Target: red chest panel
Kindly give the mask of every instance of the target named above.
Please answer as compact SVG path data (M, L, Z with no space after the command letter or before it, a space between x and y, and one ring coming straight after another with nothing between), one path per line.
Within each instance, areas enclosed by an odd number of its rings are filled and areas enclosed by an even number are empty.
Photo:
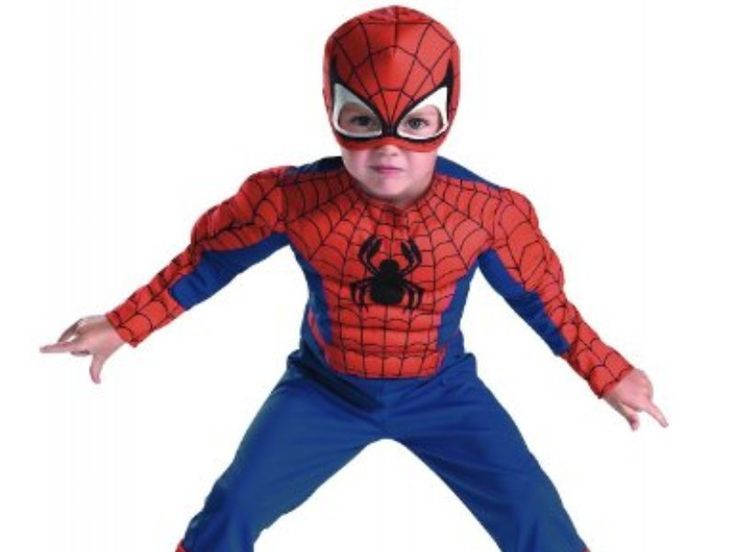
M365 377L413 377L433 374L446 352L438 339L444 315L454 301L464 304L464 298L455 297L459 280L467 278L478 256L489 244L489 234L480 223L482 210L492 207L489 194L478 185L452 183L449 178L438 174L426 192L411 206L401 209L364 193L344 169L316 175L305 175L283 185L287 206L286 227L290 243L300 257L310 284L310 293L322 298L311 302L308 317L309 326L330 365L336 370Z

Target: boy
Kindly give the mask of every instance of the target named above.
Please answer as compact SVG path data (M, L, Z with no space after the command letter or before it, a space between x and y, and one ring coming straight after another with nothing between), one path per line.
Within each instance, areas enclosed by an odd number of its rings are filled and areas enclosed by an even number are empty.
M308 498L318 487L372 441L391 437L409 448L453 489L504 552L582 552L587 550L565 510L555 488L530 451L510 417L477 375L474 355L465 351L459 324L469 284L476 268L548 345L636 428L638 411L646 410L664 426L668 423L651 400L652 388L645 374L600 340L564 295L561 263L540 231L534 208L524 195L485 180L437 153L456 115L460 90L459 48L446 28L425 14L397 5L362 14L340 25L327 41L323 66L325 106L342 154L305 165L275 167L250 175L233 196L206 211L194 224L190 245L121 305L101 316L80 319L43 351L94 355L90 373L97 384L104 361L125 342L136 347L152 333L229 283L235 276L288 243L305 274L309 289L298 348L289 355L286 369L245 434L230 467L217 479L200 512L191 519L177 552L251 552L261 531Z

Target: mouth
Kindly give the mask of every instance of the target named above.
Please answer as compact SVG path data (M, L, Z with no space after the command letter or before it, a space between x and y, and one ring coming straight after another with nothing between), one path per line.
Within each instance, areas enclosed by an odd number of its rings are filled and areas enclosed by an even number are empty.
M375 165L370 167L373 170L381 174L395 174L400 172L404 169L388 165Z

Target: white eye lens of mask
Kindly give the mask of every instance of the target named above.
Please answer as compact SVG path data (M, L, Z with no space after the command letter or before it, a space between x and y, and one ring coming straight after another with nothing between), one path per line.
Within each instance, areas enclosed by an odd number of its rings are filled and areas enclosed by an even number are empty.
M339 83L335 83L332 119L333 127L344 135L351 137L375 137L382 135L382 125L380 117L364 102L348 89Z
M429 138L436 135L442 127L442 123L441 116L438 109L434 106L426 106L423 108L414 110L405 116L397 129L397 135L419 139Z
M447 100L447 87L442 87L423 100L418 104L401 120L397 129L397 134L402 137L414 139L427 139L435 137L445 131L448 125L446 110ZM435 114L433 115L431 110L424 110L427 106L431 106L435 108ZM422 116L428 111L430 116ZM422 109L422 114L417 112Z

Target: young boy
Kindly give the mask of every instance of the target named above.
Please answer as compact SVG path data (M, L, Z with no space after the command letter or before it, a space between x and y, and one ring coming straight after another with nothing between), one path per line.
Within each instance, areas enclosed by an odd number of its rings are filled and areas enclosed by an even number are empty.
M245 434L232 463L218 479L178 545L178 552L250 552L262 530L307 499L317 488L369 444L384 437L397 440L419 457L454 490L504 552L583 552L587 548L564 509L557 491L530 451L509 415L477 376L475 357L465 350L459 325L469 285L476 268L548 345L632 424L638 426L637 411L645 410L666 427L666 419L652 402L650 380L598 337L563 293L563 273L558 259L541 232L533 205L523 194L487 181L438 154L456 113L460 88L459 49L447 28L423 13L397 5L362 14L342 24L327 41L323 68L325 105L341 154L301 166L278 166L249 175L233 196L207 210L195 223L189 246L119 306L101 316L82 318L42 351L93 355L91 374L97 384L104 361L125 342L136 347L153 332L218 291L241 272L288 244L304 272L309 290L298 349L289 354L287 368Z

